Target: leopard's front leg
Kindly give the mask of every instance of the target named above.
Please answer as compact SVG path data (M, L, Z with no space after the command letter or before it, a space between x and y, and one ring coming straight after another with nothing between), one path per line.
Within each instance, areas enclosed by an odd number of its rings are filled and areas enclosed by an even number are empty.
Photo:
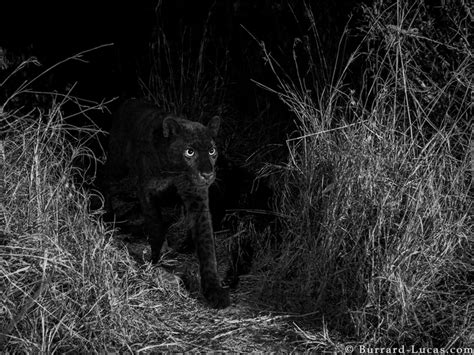
M213 308L224 308L230 305L229 289L222 287L218 276L214 240L211 217L209 210L208 195L202 196L193 196L192 201L184 201L188 215L190 226L200 265L201 287L204 296Z

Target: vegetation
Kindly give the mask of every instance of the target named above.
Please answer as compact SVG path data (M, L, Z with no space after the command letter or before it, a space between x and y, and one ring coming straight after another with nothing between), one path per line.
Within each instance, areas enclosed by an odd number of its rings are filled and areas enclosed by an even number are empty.
M21 84L0 103L1 222L0 227L0 350L13 352L196 351L342 351L344 346L391 347L401 346L457 348L472 346L473 323L472 298L473 249L472 186L472 86L469 10L463 1L447 1L437 18L423 0L412 1L383 1L362 9L364 16L358 28L361 44L345 61L343 53L332 65L321 53L317 27L309 7L305 13L311 32L294 43L293 67L283 67L263 44L260 50L278 85L257 84L277 94L296 120L297 131L287 139L288 158L283 162L268 162L261 174L274 176L276 226L272 229L241 222L235 235L251 234L256 253L251 274L242 278L230 309L213 311L186 292L177 278L159 268L137 263L115 237L114 227L102 222L103 208L91 209L91 200L101 200L101 194L89 188L101 155L90 148L103 132L88 118L91 113L105 111L107 105L75 98L70 90L64 94L34 92L36 78ZM212 74L214 81L209 81L203 55L204 41L195 63L179 62L178 69L148 83L150 97L171 110L202 115L222 104L225 75ZM36 63L26 60L0 84L2 92L27 67ZM156 59L155 74L171 68L171 56L164 61ZM79 127L70 123L78 115L90 123ZM161 48L168 48L161 33ZM229 121L229 128L240 125Z
M473 289L469 275L473 272L471 171L469 150L472 82L469 69L473 54L469 46L468 19L453 9L445 9L452 16L452 32L439 34L435 29L421 0L413 4L397 1L364 8L365 20L362 30L365 35L360 48L350 58L341 77L323 84L324 91L318 96L311 90L322 86L310 72L320 64L313 61L313 47L306 46L309 72L294 79L287 76L267 51L265 56L279 82L278 94L297 118L299 136L287 140L290 155L288 163L276 169L281 171L277 191L282 191L276 203L284 230L278 242L273 243L274 252L263 248L258 269L266 276L262 280L262 296L275 301L278 305L302 312L317 311L330 328L351 336L356 343L382 347L406 344L435 347L448 347L468 342L472 335L473 313L468 301ZM365 61L364 82L359 92L343 83L353 66L361 61ZM325 347L309 336L308 340L317 350Z

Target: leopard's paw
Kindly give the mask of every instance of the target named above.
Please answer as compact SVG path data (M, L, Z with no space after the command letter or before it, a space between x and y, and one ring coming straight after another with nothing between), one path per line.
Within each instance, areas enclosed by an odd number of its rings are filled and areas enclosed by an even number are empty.
M222 309L228 307L230 304L230 296L229 289L219 286L215 287L209 288L203 292L204 296L211 307L217 309Z

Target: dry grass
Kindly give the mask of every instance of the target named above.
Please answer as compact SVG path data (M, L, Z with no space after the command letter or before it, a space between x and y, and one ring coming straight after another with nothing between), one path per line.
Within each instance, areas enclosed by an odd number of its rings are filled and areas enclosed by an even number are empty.
M468 68L474 54L468 45L467 18L453 12L453 33L442 36L423 26L428 24L423 2L393 1L365 9L366 18L365 37L360 48L349 60L342 75L348 75L355 61L362 59L367 65L364 84L360 93L343 85L343 76L326 84L324 94L312 96L310 88L321 86L309 74L292 80L264 48L267 60L280 84L275 91L297 117L300 135L287 141L290 155L288 164L280 168L280 194L277 204L285 231L274 249L263 249L258 268L266 271L261 296L274 300L276 306L304 312L318 312L315 319L324 317L331 332L342 332L357 345L378 346L442 346L446 348L470 344L473 328L472 296L473 248L472 200L469 143L471 139L470 100L473 87ZM308 346L317 344L308 336ZM442 43L451 35L451 42Z

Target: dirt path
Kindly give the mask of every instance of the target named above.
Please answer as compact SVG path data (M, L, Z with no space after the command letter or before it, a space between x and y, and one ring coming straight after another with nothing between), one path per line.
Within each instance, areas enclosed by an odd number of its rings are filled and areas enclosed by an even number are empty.
M258 279L251 275L242 275L237 289L231 290L231 306L223 310L214 310L207 306L198 291L198 265L194 255L170 254L165 253L162 259L162 266L152 266L148 263L144 264L145 269L152 272L157 283L162 285L166 293L165 302L161 300L149 309L149 316L156 320L149 323L155 325L150 335L144 338L143 344L134 344L133 350L158 351L185 351L288 352L308 350L308 333L301 328L305 322L305 318L313 316L290 315L271 311L268 306L258 299L255 290ZM147 242L136 241L132 243L125 243L130 254L138 258L149 253ZM188 282L186 290L181 278L194 279ZM320 343L327 345L327 341L321 336ZM145 309L150 305L143 305Z

